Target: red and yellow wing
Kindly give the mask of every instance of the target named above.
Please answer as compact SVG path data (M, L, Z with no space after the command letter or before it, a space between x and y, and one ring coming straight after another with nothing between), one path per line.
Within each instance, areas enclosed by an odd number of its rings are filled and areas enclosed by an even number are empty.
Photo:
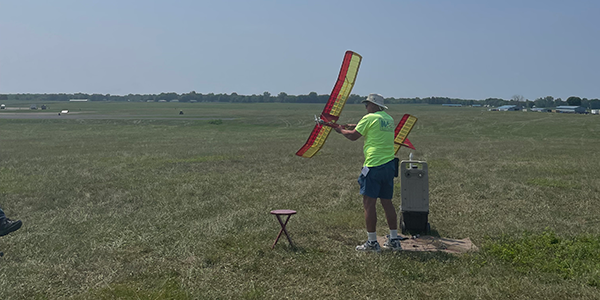
M323 120L334 123L338 120L342 110L353 88L362 58L360 55L351 51L346 51L340 72L336 83L328 101L320 117ZM295 154L299 156L309 158L315 155L323 146L332 128L327 126L317 123L304 146Z
M411 142L406 138L412 129L417 120L417 118L409 114L405 114L400 121L397 126L395 130L394 151L395 156L401 146L404 146L413 149L415 149Z

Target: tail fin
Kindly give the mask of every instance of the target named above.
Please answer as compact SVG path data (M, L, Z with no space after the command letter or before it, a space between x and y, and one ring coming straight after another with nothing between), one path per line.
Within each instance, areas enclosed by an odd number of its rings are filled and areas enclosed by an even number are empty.
M412 129L417 120L417 118L409 114L405 114L400 121L397 126L395 130L394 149L394 156L402 145L403 146L413 149L416 149L412 144L407 138L408 135Z
M408 138L406 139L405 139L404 143L400 145L403 146L404 146L414 150L416 150L416 149L412 144Z

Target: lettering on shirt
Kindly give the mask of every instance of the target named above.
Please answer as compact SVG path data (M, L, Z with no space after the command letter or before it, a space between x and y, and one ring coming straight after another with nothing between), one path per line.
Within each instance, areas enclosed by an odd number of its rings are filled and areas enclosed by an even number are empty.
M385 120L380 120L380 130L382 131L389 132L394 131L393 127L393 123L389 121Z

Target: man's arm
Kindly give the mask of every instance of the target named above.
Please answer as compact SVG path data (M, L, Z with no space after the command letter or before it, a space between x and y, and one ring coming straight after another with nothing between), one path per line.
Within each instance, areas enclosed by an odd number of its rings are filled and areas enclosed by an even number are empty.
M347 138L352 141L354 141L362 137L362 133L361 135L356 129L349 130L345 129L342 129L342 127L337 127L333 129L335 130L335 131L343 135Z

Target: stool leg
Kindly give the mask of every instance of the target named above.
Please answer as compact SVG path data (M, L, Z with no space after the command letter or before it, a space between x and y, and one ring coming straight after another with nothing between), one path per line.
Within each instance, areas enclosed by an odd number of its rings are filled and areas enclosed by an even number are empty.
M279 240L282 233L285 233L291 246L294 247L292 243L291 239L286 229L286 226L291 216L292 215L287 215L287 218L284 224L284 221L283 223L279 215L276 215L277 218L281 226L281 228L276 239L271 248L273 249Z
M295 247L294 246L292 242L291 238L288 233L286 229L286 226L291 216L292 215L288 215L287 219L286 220L285 224L283 224L283 228L282 229L284 232L286 236L291 247Z
M284 226L281 220L279 215L275 215L279 222L282 227L279 232L276 239L271 248L273 249L277 243L280 238L281 234L283 231L283 226Z

